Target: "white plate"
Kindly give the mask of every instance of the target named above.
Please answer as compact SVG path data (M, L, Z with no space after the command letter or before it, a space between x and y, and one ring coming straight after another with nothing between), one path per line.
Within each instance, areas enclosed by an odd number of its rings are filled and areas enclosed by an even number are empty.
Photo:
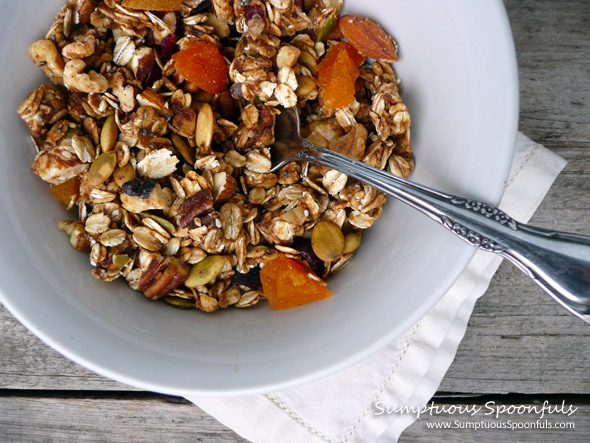
M175 310L158 303L151 303L122 284L107 284L92 278L87 255L72 250L66 237L55 229L55 222L66 217L61 206L51 197L47 186L28 170L35 153L25 126L16 114L16 108L44 78L26 56L29 43L44 36L62 0L32 0L15 2L6 0L0 3L0 58L3 67L0 108L0 245L0 297L5 306L30 330L65 356L100 374L134 386L163 393L198 396L244 395L284 389L336 372L373 353L408 329L438 301L468 263L474 250L425 217L398 202L390 201L380 221L364 236L361 250L347 269L329 282L334 298L287 311L273 311L265 304L252 310L229 309L208 316L200 312ZM462 0L346 0L349 12L366 15L380 22L399 41L401 57L395 68L402 81L402 95L412 115L412 140L418 164L412 180L449 192L498 203L512 158L518 115L517 71L511 34L502 2Z

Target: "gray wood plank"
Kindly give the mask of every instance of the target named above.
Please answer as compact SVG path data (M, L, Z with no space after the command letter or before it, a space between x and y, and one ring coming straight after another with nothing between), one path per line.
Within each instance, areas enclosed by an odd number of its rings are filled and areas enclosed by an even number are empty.
M421 443L440 442L459 443L484 442L495 443L499 441L508 443L543 442L587 442L590 429L590 405L565 400L565 411L571 406L578 409L571 416L555 413L541 417L540 411L544 401L500 403L496 400L487 400L483 402L476 400L472 402L466 401L436 402L440 410L447 407L446 412L423 416L403 433L399 442ZM481 411L471 417L468 412L461 413L451 407L481 407ZM498 407L512 407L520 409L503 409L496 419L494 410ZM562 405L561 400L549 402L555 406ZM486 405L486 401L495 401L489 404L490 410Z
M90 371L67 359L46 345L19 323L4 307L0 305L0 389L40 389L63 390L130 390L135 389L128 386L109 380Z
M5 442L44 442L53 441L86 442L179 442L235 443L246 441L195 406L185 401L168 398L138 399L113 398L105 399L81 398L51 398L1 397L0 402L0 441Z
M179 442L241 442L246 441L194 406L184 401L168 398L107 398L51 398L1 397L0 402L0 434L3 442L81 441L86 442L170 441ZM543 403L542 399L532 402L515 400L505 403L492 399L481 400L437 401L433 415L427 413L403 434L400 442L497 442L532 442L545 441L586 442L590 427L590 405L572 398L565 400L565 410L571 405L578 409L570 416L558 413L548 414L541 418L540 413L526 408L536 407L539 412ZM491 400L490 407L521 407L520 412L508 410L500 414L498 420L485 405ZM472 416L449 407L481 407L480 412ZM558 423L573 423L573 428L557 429ZM549 403L555 406L561 405L561 400L552 399ZM481 428L475 430L476 422ZM505 425L509 429L498 429ZM535 429L530 426L544 426Z

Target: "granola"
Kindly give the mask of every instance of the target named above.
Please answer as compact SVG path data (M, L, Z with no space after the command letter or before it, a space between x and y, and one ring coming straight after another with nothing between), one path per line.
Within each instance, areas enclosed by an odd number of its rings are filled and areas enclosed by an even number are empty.
M184 0L177 11L154 11L125 7L125 0L66 0L44 39L31 44L28 55L49 79L30 94L17 111L28 126L38 152L31 170L50 185L53 194L70 208L77 207L77 220L61 220L56 227L68 235L73 248L89 253L93 276L106 282L119 278L151 300L162 299L176 307L195 308L208 312L231 307L248 308L265 299L258 274L265 264L281 255L303 261L322 279L346 266L361 243L361 233L379 218L386 199L384 194L337 171L317 165L290 163L275 174L270 172L275 119L281 107L299 107L305 135L311 142L406 178L415 167L410 142L410 117L397 89L399 83L390 64L384 61L364 62L359 68L351 104L334 110L326 105L326 93L317 76L327 52L342 39L337 24L343 0ZM213 94L196 79L178 73L179 53L206 47L220 54L226 69L225 84Z

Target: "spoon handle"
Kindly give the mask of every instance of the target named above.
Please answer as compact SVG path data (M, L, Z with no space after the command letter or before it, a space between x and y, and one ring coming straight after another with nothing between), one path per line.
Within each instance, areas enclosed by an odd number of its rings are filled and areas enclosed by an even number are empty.
M440 192L411 182L332 151L318 147L302 139L302 149L296 156L299 160L317 163L337 170L377 188L399 199L422 212L468 243L481 249L497 253L513 263L570 312L590 323L590 237L547 230L529 226L516 221L502 211L488 204Z

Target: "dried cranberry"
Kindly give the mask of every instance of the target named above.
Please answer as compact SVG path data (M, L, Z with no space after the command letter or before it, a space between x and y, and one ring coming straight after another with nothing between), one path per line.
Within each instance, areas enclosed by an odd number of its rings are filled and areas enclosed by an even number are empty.
M162 72L160 68L156 63L152 68L148 71L146 76L142 83L144 89L150 88L154 83L156 81L162 78Z
M300 255L310 266L313 272L318 275L322 275L324 270L324 262L320 259L316 255L313 250L310 239L302 237L295 237L292 247L298 251Z
M244 6L244 18L247 23L253 19L264 19L265 17L265 12L261 5L250 5L248 4Z
M177 45L178 37L174 34L170 34L162 39L160 47L160 53L162 61L165 64L170 60L173 54L177 52Z
M260 267L253 267L248 273L244 274L238 272L232 276L231 281L231 285L237 285L246 286L253 290L257 289L261 287L260 274Z

